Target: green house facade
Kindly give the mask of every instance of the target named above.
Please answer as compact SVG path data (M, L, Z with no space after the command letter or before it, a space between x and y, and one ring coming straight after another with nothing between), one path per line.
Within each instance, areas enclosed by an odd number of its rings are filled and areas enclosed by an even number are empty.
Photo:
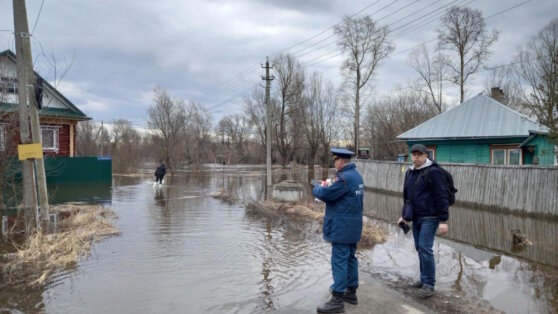
M398 136L397 140L407 142L409 149L414 144L420 143L427 147L430 158L439 162L511 165L528 165L532 164L545 165L558 165L557 147L548 139L548 129L525 116L507 107L490 97L480 94Z

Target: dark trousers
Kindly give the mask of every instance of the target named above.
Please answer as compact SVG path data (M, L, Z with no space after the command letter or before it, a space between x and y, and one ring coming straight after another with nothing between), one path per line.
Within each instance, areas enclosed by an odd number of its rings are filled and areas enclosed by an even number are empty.
M156 175L156 181L155 179L156 184L158 182L162 184L162 181L164 177L163 175Z
M420 283L434 287L435 285L435 261L433 253L433 249L434 239L438 228L439 222L437 218L419 218L414 220L412 225L414 242L415 242L415 247L418 253L420 268Z
M334 292L344 293L348 287L353 288L358 288L358 261L355 255L356 251L356 244L346 244L332 243L332 250L331 263L333 279L334 283L330 286L330 290Z

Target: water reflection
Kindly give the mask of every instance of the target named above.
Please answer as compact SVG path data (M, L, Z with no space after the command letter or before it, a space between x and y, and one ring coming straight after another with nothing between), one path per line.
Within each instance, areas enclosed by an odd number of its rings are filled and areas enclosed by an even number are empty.
M458 206L452 206L450 210L449 232L445 238L437 238L434 249L437 262L437 286L446 290L461 293L467 296L480 297L488 301L497 308L512 313L525 313L529 312L544 313L558 311L558 250L556 233L558 222L535 218L502 214ZM370 272L389 281L396 281L400 278L416 278L418 272L416 255L411 235L403 236L396 226L389 224L390 238L386 244L378 246L370 253L369 259L373 261L374 267L369 268ZM399 216L402 203L401 197L369 191L365 192L365 214L393 223ZM519 229L534 243L520 251L513 250L511 229Z
M93 257L82 261L71 279L61 278L57 285L41 290L24 290L14 287L0 287L0 308L17 309L26 312L91 312L250 313L275 312L295 313L315 311L315 305L323 301L331 280L329 260L331 246L321 239L319 222L304 222L245 211L241 203L263 198L267 190L263 168L232 167L227 169L183 173L167 178L163 186L154 188L151 177L114 177L114 189L110 195L113 208L120 217L117 223L123 235L95 245ZM556 224L550 221L503 215L452 206L449 236L436 241L435 252L438 261L437 276L440 290L483 298L499 309L511 312L557 312L558 289L556 269ZM385 224L390 233L389 242L358 253L362 271L382 280L396 284L402 279L414 278L418 272L418 262L411 237L403 235L395 225ZM398 218L401 201L399 197L366 191L365 195L366 215L393 222ZM511 252L511 235L507 230L521 229L535 245L520 252ZM207 196L220 188L242 200L238 203L225 203ZM286 171L286 178L306 182L308 177L305 171ZM304 183L307 194L310 187Z
M501 252L507 254L557 268L558 262L558 221L524 216L518 216L454 205L450 209L449 231L446 238ZM365 196L365 214L371 217L379 218L383 220L394 222L399 218L402 201L401 197L370 191L366 191ZM523 250L515 250L511 230L518 229L533 242L533 246L525 246Z

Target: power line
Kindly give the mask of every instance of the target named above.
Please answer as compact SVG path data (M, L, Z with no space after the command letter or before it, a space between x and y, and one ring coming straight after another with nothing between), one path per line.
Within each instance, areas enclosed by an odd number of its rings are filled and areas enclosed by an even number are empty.
M289 47L279 51L271 55L276 56L283 52L287 51L293 48L301 45L331 30L336 26L342 23L344 21L340 21L326 29L308 38ZM354 17L370 8L381 1L377 0L348 17ZM297 50L297 52L303 51L312 47L319 43L324 41L336 35L331 35L305 48ZM400 0L393 0L393 1L381 8L372 13L371 16L387 8ZM227 88L232 85L238 85L238 79L228 84ZM254 69L247 74L250 74L256 70ZM412 5L420 0L415 0ZM398 11L394 11L391 15ZM382 18L390 16L388 15ZM249 69L253 67L252 65Z
M276 56L283 52L291 49L298 46L319 36L334 28L336 26L342 23L344 21L341 21L320 32L298 43L287 48L277 52L272 56ZM237 85L242 85L241 81L236 80L226 85L228 86L224 88L219 88L223 90L230 89L227 93L236 89L229 87ZM362 9L351 15L350 17L353 17L363 12L379 2L381 0L378 0L368 5ZM386 8L399 1L400 0L395 0L371 14L375 14L381 11ZM304 48L298 51L302 51L309 48L313 46L314 45ZM254 69L248 73L249 74L253 73L257 69ZM323 40L333 37L330 36ZM252 66L247 69L253 68ZM324 41L322 40L317 43ZM417 0L414 2L419 1Z
M335 33L323 39L316 43L305 48L299 50L290 54L298 58L332 45L338 43L335 39L327 44L311 50L304 53L300 55L295 55L299 52L303 51L312 47L319 43L331 38L335 38L336 34ZM401 7L386 15L374 21L378 22L396 13L397 13L406 8L408 8L412 5L416 3L421 0L416 0L411 3L402 7ZM395 3L398 1L393 1L384 7L373 13L370 15L373 15ZM429 6L425 6L423 9L428 7Z
M42 0L40 8L37 16L35 20L34 25L32 29L31 34L35 33L34 32L40 17L44 3L44 0Z
M408 23L398 27L388 32L388 36L393 32L401 28L430 15L435 12L440 10L454 3L463 0L453 0L453 1L447 4L427 13L415 19ZM321 63L320 61L308 64L310 62L312 62L330 54L335 51L339 52L335 55L321 61L326 61L338 56L342 55L344 53L336 49L336 50L326 53L326 54L310 60L305 62L307 67L315 65ZM417 13L419 11L416 11L406 16L391 24L393 24L397 23Z
M461 0L455 0L447 4L440 7L411 21L392 30L390 33L409 25L408 28L395 34L398 38L412 30L416 30L417 26L409 26L413 23L431 15L435 12L437 12L446 7L456 2L463 1ZM343 54L336 49L302 63L306 67L313 66L324 62ZM504 13L531 2L533 0L527 0L497 12L485 18L486 20ZM437 38L433 38L410 48L405 49L391 55L392 56L398 55L430 42L437 40ZM297 46L326 32L342 22L340 22L326 30L302 42L281 51L285 51ZM432 22L440 15L443 14L443 10L442 13L437 13L433 16L429 17L427 21L423 21L420 23L420 27ZM392 23L392 25L397 23L423 10L423 9L414 12ZM326 41L323 39L301 50L296 50L299 52L309 48L324 41ZM223 105L231 101L244 94L245 92L233 98L217 105L219 106ZM468 5L475 0L471 0L466 3L463 3L462 6ZM325 57L327 59L321 59Z
M317 37L322 34L332 29L336 26L342 23L342 21L339 22L331 26L325 30L318 33L300 42L285 49L279 51L271 55L274 55L272 56L278 55L283 52L289 50L302 44L312 39ZM379 0L378 0L368 5L362 9L350 16L351 17L353 17L361 13L374 5L379 2L381 1Z

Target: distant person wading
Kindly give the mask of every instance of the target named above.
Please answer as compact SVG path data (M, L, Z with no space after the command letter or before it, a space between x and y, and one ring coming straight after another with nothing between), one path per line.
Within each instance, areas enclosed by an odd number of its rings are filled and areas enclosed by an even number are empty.
M164 163L160 163L162 164L156 168L155 175L155 181L154 185L158 183L161 184L163 184L163 180L166 173L166 167Z

